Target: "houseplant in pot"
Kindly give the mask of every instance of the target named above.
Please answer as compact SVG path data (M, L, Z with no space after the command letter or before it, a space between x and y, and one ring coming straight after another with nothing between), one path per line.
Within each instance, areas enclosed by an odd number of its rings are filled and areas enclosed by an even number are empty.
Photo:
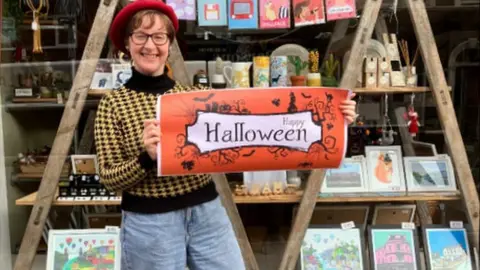
M335 76L335 71L339 65L339 61L334 58L333 54L330 54L329 57L325 63L325 67L324 74L322 82L323 86L337 87L338 83Z
M304 75L302 75L302 71L307 67L308 63L309 62L304 61L298 56L289 56L288 58L290 63L294 66L295 70L295 75L290 77L292 86L305 86L306 84Z
M321 86L321 75L319 71L319 65L318 67L319 61L319 54L317 50L315 50L309 52L309 72L307 75L307 86Z

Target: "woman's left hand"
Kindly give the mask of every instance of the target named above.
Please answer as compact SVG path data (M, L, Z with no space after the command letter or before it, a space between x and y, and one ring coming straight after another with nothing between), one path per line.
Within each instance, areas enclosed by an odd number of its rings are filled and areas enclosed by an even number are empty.
M357 116L356 111L356 103L353 99L356 95L357 94L353 93L345 100L341 102L339 107L343 114L345 118L345 119L349 125L353 123L356 119Z

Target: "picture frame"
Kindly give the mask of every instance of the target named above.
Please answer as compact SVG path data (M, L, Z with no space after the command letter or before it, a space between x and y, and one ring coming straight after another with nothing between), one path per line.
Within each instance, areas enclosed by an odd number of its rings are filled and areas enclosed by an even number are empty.
M400 225L371 225L368 227L369 247L370 270L402 269L420 270L420 263L421 260L418 239L418 232L416 228L410 229L405 229ZM399 253L403 255L401 259ZM392 256L398 256L395 258Z
M310 220L310 225L314 226L319 225L330 225L332 224L339 225L345 222L353 221L356 227L362 228L364 231L367 225L367 221L370 211L370 205L335 205L333 206L317 206L315 207ZM293 219L294 219L298 210L298 206L293 208Z
M340 268L362 270L368 269L366 254L364 250L365 242L363 231L359 227L344 229L339 225L310 225L305 234L300 251L299 259L297 263L297 269L305 270L310 269L319 263L330 264L330 263L341 264ZM343 253L338 258L324 259L328 255L332 256L339 253ZM327 265L322 269L333 269ZM346 258L356 258L353 262Z
M408 192L456 192L457 188L454 170L450 156L446 155L436 155L438 156L420 157L404 157L404 161L407 189Z
M72 172L74 175L81 174L99 174L99 169L97 157L96 155L71 155L72 168Z
M416 212L416 204L406 204L404 205L375 205L374 212L372 220L372 225L389 225L400 224L403 222L413 222Z
M426 265L426 270L447 269L451 269L474 270L474 262L468 239L467 230L464 228L451 228L440 225L426 225L422 227Z
M401 146L365 146L365 154L367 165L367 170L369 182L368 181L369 192L376 193L382 193L386 195L393 195L406 194L406 183L404 174L404 170Z
M325 176L321 187L320 194L346 194L365 193L369 191L368 184L368 176L365 156L353 156L349 158L345 158L339 168L326 170Z
M87 263L94 267L101 262L106 269L109 265L109 269L120 270L121 262L121 254L120 231L118 227L114 229L70 229L50 230L48 240L47 263L46 270L62 269L68 263L74 269L75 265L79 265L80 259L83 263Z

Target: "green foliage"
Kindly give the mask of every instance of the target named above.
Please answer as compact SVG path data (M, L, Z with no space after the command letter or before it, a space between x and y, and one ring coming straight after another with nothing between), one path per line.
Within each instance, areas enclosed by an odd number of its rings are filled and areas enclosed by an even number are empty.
M326 77L333 77L336 70L339 64L339 61L334 58L333 54L330 54L329 57L325 63L325 73Z
M295 69L295 72L296 76L300 76L302 71L308 66L308 61L302 61L300 57L298 56L288 56L289 62L294 65Z

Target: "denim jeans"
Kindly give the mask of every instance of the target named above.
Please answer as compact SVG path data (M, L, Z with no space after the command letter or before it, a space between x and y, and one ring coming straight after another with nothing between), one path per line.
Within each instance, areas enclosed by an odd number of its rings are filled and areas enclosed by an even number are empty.
M145 214L123 211L122 216L121 238L122 250L122 270L185 270L186 266L191 270L245 270L243 259L231 223L219 197L213 200L197 206L160 214Z

